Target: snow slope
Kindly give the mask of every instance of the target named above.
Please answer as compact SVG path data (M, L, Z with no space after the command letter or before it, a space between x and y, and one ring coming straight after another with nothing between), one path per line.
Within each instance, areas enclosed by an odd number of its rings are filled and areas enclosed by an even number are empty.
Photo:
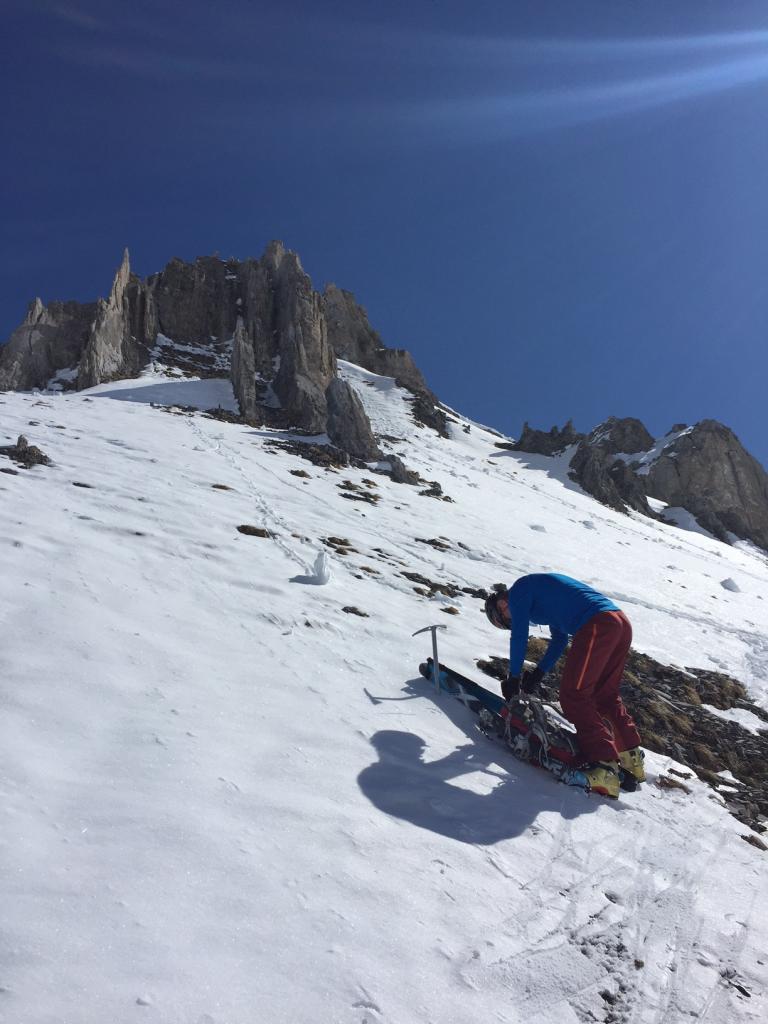
M0 476L0 759L5 826L0 837L0 1020L9 1024L298 1024L631 1022L637 1024L763 1021L768 1013L766 856L740 839L746 831L695 778L689 795L648 786L615 802L589 797L515 761L475 732L471 714L448 697L437 697L415 671L430 645L412 631L440 621L442 660L478 678L474 658L505 651L505 637L488 625L475 598L419 597L404 570L461 586L484 586L531 571L558 570L588 580L622 604L635 626L635 646L668 663L728 669L768 703L768 565L762 555L601 507L566 479L563 461L497 450L496 436L458 417L450 441L413 425L407 396L391 380L342 364L391 450L455 500L450 504L361 469L326 472L269 445L275 433L161 410L154 400L203 407L232 401L226 381L168 381L161 375L64 396L0 394L0 436L12 440L23 431L55 464ZM381 497L376 505L343 497L345 480ZM312 569L321 550L329 555L331 581L319 586ZM344 556L321 544L329 535L348 541ZM267 529L267 538L240 534L241 523ZM649 756L651 778L671 762ZM445 551L417 540L444 538Z

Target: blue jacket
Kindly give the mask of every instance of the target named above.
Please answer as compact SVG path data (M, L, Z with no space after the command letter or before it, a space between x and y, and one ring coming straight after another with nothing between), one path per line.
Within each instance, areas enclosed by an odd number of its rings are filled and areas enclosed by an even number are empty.
M511 630L509 674L518 677L522 672L531 623L549 626L552 639L538 667L545 673L552 668L567 646L569 637L576 633L587 621L600 612L619 610L613 602L584 583L560 574L547 573L529 575L519 578L507 592L512 623Z

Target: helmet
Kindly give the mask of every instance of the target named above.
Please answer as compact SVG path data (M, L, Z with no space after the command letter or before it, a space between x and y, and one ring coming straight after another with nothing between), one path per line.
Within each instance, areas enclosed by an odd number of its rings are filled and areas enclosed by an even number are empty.
M509 628L507 624L503 619L497 605L498 599L506 597L506 587L504 591L495 591L485 600L485 613L492 625L500 629L505 629Z

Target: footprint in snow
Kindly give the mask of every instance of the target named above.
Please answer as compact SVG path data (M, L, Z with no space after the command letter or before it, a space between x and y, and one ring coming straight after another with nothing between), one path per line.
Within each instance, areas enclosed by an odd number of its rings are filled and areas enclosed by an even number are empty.
M530 524L529 527L533 531L545 533L547 532L546 528L542 525L538 524Z

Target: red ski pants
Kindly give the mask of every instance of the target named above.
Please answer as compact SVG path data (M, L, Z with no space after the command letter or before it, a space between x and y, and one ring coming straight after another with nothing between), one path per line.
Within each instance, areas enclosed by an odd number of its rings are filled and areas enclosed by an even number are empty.
M588 761L617 761L619 752L640 745L639 733L619 695L619 688L632 638L632 627L622 611L605 611L594 616L574 635L561 680L560 701L564 714L575 725L580 749Z

